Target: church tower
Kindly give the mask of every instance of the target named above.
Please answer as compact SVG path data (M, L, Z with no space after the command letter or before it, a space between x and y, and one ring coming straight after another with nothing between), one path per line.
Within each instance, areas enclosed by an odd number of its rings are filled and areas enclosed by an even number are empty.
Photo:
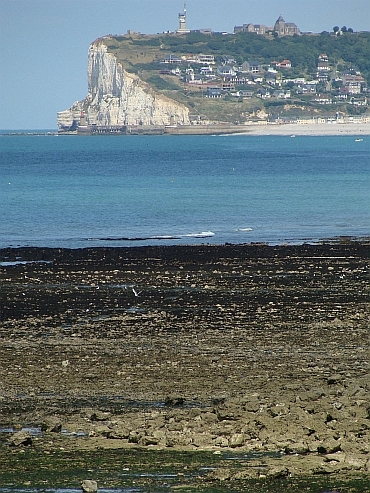
M274 30L280 36L288 36L299 35L301 34L299 29L295 23L289 22L285 22L285 21L281 14L280 15L276 22L275 21Z
M179 28L177 31L177 33L182 34L188 33L191 31L186 28L186 1L185 3L183 12L180 12L178 16L179 20Z
M285 32L285 21L282 16L281 13L280 15L276 22L275 21L274 29L279 35L280 36L284 36Z

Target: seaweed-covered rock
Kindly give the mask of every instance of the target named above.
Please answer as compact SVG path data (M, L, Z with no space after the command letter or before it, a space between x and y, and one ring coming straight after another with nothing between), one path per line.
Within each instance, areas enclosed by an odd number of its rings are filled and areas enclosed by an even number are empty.
M14 433L10 439L9 440L9 445L17 447L20 446L27 446L32 445L32 436L30 432L26 431L21 431Z
M172 407L179 407L183 405L185 400L182 396L178 395L170 395L165 398L165 406Z
M59 418L55 416L49 416L44 419L41 425L41 430L45 432L60 433L62 430L62 424Z

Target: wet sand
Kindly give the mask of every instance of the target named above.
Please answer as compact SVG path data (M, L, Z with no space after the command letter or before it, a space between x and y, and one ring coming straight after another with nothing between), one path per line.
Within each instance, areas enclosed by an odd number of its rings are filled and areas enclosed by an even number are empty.
M74 452L118 449L168 450L257 453L278 453L280 457L266 456L258 467L226 468L221 465L209 472L207 478L211 482L324 475L367 477L370 471L369 429L370 425L369 334L369 241L344 241L313 245L289 246L243 245L81 249L77 250L28 248L0 250L1 313L0 324L0 427L13 429L14 433L0 433L0 455L5 457L10 452L17 457L28 446L42 452L52 453L61 448ZM11 441L18 430L26 426L38 427L44 433L36 437L25 435ZM62 429L81 437L71 441Z

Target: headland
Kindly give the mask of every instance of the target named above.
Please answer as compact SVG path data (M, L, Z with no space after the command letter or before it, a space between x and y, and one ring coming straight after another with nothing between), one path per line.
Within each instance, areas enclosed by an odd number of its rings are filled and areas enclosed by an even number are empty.
M174 33L147 35L130 31L124 35L108 35L97 39L90 45L88 55L88 93L85 99L76 102L69 108L57 114L59 133L96 134L201 134L222 133L239 133L242 126L254 128L254 125L309 124L321 125L326 122L370 124L369 101L369 73L366 61L369 57L369 33L344 32L339 36L337 32L317 34L287 32L279 31L279 22L276 29L258 33L248 31L253 25L247 24L234 34L180 30ZM290 30L294 25L283 22ZM319 126L314 129L320 134Z

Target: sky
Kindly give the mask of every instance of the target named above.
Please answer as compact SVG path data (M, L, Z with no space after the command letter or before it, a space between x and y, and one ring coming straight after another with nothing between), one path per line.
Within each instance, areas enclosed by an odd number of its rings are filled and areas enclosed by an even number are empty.
M0 0L0 129L56 129L56 112L69 108L75 101L83 99L87 94L87 54L89 45L97 38L109 34L124 34L129 29L144 33L159 33L176 30L178 26L178 13L183 10L184 0ZM280 13L288 23L294 21L301 30L314 32L331 31L334 25L352 27L355 31L370 30L370 0L187 0L187 25L188 29L210 28L215 31L232 32L235 25L246 23L273 25Z

